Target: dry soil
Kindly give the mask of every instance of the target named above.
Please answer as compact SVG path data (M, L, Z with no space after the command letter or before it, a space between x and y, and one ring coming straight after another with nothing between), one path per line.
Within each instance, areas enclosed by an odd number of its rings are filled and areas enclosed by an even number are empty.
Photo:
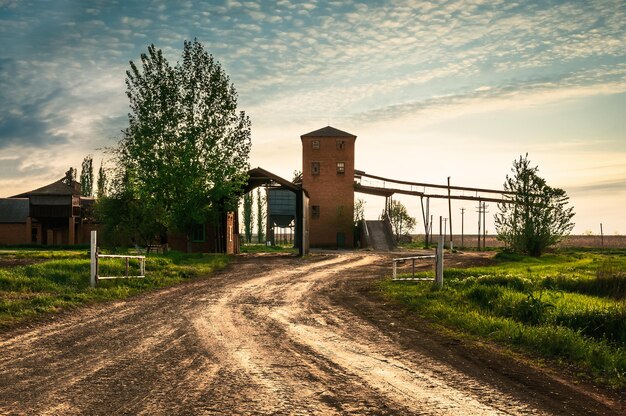
M317 254L305 259L276 255L243 255L216 276L145 294L126 301L85 308L0 334L0 414L82 415L263 414L305 414L542 415L624 414L624 404L618 394L572 383L564 376L558 376L484 345L438 333L429 325L386 303L372 290L371 282L390 270L389 257L368 253ZM463 257L449 260L462 265Z

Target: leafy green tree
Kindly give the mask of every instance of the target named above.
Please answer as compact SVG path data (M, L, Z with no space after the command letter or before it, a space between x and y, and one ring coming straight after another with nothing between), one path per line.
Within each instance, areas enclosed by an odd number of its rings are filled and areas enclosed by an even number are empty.
M163 235L166 231L165 227L152 220L160 214L156 211L160 208L155 204L147 204L141 200L131 171L127 171L113 180L111 197L103 194L99 197L95 206L95 214L97 221L101 224L103 239L106 245L121 246L134 242L146 246L153 242L156 236Z
M68 171L66 171L63 181L66 185L71 186L76 180L76 175L77 173L75 168L71 167L70 167Z
M410 216L407 209L401 202L397 201L393 201L390 208L389 215L390 221L396 238L396 242L400 241L401 236L406 235L415 227L416 223L416 219Z
M513 162L512 176L507 175L504 185L504 190L511 193L504 195L506 202L498 204L500 212L495 215L495 223L498 234L498 239L505 242L508 248L515 252L538 257L549 247L559 242L570 233L574 226L572 219L574 215L573 207L567 207L569 198L564 190L548 186L545 180L538 176L538 167L532 167L527 155Z
M265 234L266 204L265 198L262 196L260 188L257 188L257 239L258 243L264 243L265 239Z
M253 222L253 211L252 213L253 205L253 198L252 191L248 193L244 194L243 201L243 213L244 229L245 239L246 243L251 243L252 239Z
M292 183L296 185L302 185L303 179L302 172L298 170L296 170L293 172L293 176Z
M364 220L364 210L366 201L360 198L359 198L355 200L354 205L354 221L355 225L359 223L360 221Z
M131 188L139 206L154 223L157 230L161 228L185 233L189 236L194 225L208 221L217 223L226 211L236 209L241 189L247 180L248 160L251 145L250 136L250 121L244 112L237 112L237 94L227 75L212 55L208 54L200 43L184 41L181 61L173 67L164 57L162 51L151 45L146 53L142 54L140 67L131 61L126 75L127 95L130 101L129 125L123 132L123 136L116 150L118 172L133 172L118 192L126 192L126 188Z
M99 198L107 195L107 177L105 169L104 169L102 161L98 172L97 185L97 195Z
M84 196L91 197L93 194L93 184L94 180L93 165L93 159L91 155L88 155L83 159L81 172L80 177L81 191L81 195Z

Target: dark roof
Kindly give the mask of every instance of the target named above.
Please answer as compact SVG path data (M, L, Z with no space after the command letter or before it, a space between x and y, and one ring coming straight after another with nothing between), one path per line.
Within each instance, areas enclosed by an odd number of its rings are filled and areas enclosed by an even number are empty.
M26 223L26 219L29 215L29 200L26 198L0 198L0 223Z
M256 187L274 182L289 190L296 192L300 191L301 187L289 181L274 174L259 167L257 167L248 171L249 178L247 184L244 188L244 192L249 192Z
M68 185L64 182L64 178L57 181L43 187L21 194L15 196L12 198L26 198L33 195L53 195L57 196L66 195L80 195L80 184L74 180L73 187Z
M302 134L301 138L308 137L347 137L356 138L357 136L337 129L328 125L327 127L322 128L303 135Z

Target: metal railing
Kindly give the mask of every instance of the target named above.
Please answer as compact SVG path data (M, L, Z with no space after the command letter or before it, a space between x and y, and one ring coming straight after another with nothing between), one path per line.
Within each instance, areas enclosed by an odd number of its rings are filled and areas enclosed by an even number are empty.
M91 287L96 287L99 280L123 278L145 278L145 256L135 255L107 255L98 253L97 244L97 233L95 230L91 232L91 247L90 254L91 264L90 283ZM99 271L99 258L120 258L125 259L125 275L121 276L100 276ZM139 263L139 275L130 275L130 259L137 259Z

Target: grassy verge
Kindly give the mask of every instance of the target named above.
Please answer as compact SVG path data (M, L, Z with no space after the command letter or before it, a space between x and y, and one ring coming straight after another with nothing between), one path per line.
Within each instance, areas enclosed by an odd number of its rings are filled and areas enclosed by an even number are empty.
M149 255L146 259L146 279L126 279L102 280L96 289L89 286L89 276L90 264L88 251L56 250L22 250L12 250L0 251L0 290L0 327L9 327L25 319L76 307L95 302L122 299L144 291L172 285L194 277L206 275L217 269L224 267L229 260L226 255L185 254L174 252L163 255ZM101 259L101 275L123 275L125 268L122 259ZM131 274L137 274L138 264L131 261ZM21 265L24 259L33 264Z
M423 317L478 337L514 347L535 356L549 358L574 367L580 374L616 387L626 387L626 251L618 250L605 255L597 252L572 250L556 254L546 255L539 259L500 255L495 266L444 270L445 287L441 291L430 284L386 281L381 282L381 289L386 296L399 302Z
M241 244L240 249L241 253L298 253L298 249L291 246L273 245L275 246L267 246L264 244Z

